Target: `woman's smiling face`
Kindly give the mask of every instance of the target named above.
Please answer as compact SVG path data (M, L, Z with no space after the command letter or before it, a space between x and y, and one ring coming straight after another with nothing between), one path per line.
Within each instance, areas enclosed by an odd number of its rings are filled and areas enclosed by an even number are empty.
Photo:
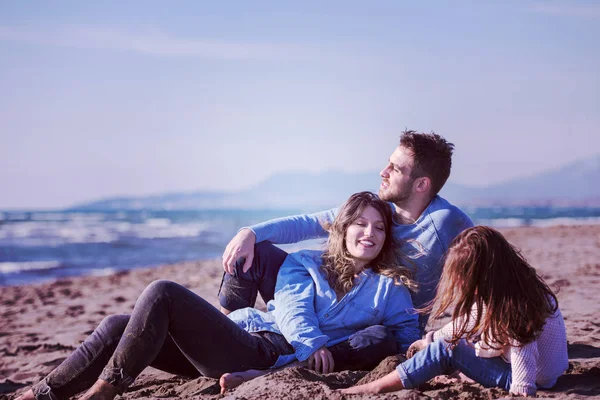
M357 271L362 270L367 264L378 256L383 246L386 237L384 220L381 214L372 206L367 206L362 212L358 218L349 225L346 232L345 241L346 247L351 256L356 260Z

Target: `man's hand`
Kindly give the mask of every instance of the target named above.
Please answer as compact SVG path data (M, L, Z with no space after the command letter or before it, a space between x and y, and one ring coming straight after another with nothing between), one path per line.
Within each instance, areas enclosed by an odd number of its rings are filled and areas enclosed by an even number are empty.
M253 231L247 228L239 231L227 245L222 257L223 263L223 268L226 273L233 275L236 261L241 257L245 257L245 262L242 269L244 273L251 267L254 255L254 248L256 237Z
M411 344L406 354L407 358L411 358L418 352L426 347L427 347L428 343L426 339L420 339Z
M308 368L317 371L315 372L330 373L334 371L334 360L332 354L326 347L322 347L309 356L308 361Z

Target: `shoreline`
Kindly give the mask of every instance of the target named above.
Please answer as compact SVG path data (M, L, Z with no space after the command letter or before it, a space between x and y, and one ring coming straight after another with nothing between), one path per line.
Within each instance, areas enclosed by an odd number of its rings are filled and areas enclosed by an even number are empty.
M216 296L222 276L220 261L213 259L122 271L104 276L79 276L60 279L51 282L2 287L0 298L0 398L11 399L55 368L107 315L130 312L137 297L148 284L157 279L170 279L187 287L214 305L218 306ZM553 289L558 288L559 305L565 318L569 343L570 370L560 378L556 387L549 391L537 391L540 397L577 398L584 396L600 396L600 304L597 293L600 288L600 225L568 225L564 226L504 228L499 230L519 249ZM312 399L321 397L344 398L335 389L352 385L364 376L367 372L348 372L320 375L304 369L288 369L247 382L224 397L252 399L273 399L286 397L292 392L297 399ZM128 399L144 397L222 399L217 391L215 378L184 379L148 367L122 397ZM501 397L509 395L500 389L488 389L464 382L445 384L443 379L435 383L431 381L419 390L406 390L387 395L346 396L346 398L413 398L418 395L439 398L459 397L468 399ZM374 374L389 371L391 360L383 363ZM446 321L436 321L436 326Z

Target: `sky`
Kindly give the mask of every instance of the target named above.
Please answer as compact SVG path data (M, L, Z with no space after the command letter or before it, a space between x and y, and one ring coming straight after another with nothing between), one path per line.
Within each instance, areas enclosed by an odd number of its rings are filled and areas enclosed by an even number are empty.
M396 146L401 130L435 131L456 145L450 182L481 186L541 172L600 153L600 1L351 1L312 2L106 1L6 1L0 2L0 209L52 209L102 198L204 190L236 190L248 188L281 171L380 171Z

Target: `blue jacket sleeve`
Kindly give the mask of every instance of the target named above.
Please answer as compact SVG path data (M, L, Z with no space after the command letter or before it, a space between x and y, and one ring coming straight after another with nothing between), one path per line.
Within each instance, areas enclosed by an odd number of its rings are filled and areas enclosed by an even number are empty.
M321 332L314 306L315 298L315 285L311 276L302 263L302 257L295 253L287 257L280 269L277 280L274 299L270 304L272 313L281 332L286 339L294 348L296 358L300 361L304 361L313 353L329 341L329 337Z
M412 301L408 289L403 286L391 286L392 293L387 303L382 324L391 330L396 340L398 346L399 352L404 354L412 343L420 338L419 321L417 312L414 310Z
M323 228L323 224L332 223L337 213L337 208L332 209L312 214L306 214L279 218L271 220L248 227L256 234L256 243L264 241L268 241L275 244L281 244L296 243L301 241L310 239L323 238L328 236L328 232Z

